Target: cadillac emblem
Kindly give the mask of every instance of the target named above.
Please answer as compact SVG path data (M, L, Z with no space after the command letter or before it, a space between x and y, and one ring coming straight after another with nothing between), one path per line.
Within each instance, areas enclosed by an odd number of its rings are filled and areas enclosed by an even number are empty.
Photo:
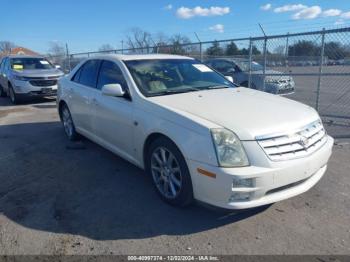
M302 147L306 149L308 147L309 143L309 139L307 137L303 136L301 136L299 142L298 142Z

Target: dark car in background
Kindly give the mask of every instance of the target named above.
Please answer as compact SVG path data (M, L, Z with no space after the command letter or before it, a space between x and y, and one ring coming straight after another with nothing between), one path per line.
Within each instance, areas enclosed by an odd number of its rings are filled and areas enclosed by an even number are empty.
M267 70L264 72L268 75L265 78L265 88L264 83L263 66L258 63L254 61L251 64L251 88L263 91L274 94L283 95L294 93L295 88L295 84L293 78L285 75L281 72L273 70ZM224 75L233 77L234 82L244 87L248 87L249 79L249 59L229 58L213 58L205 61L206 64L213 68L217 71Z

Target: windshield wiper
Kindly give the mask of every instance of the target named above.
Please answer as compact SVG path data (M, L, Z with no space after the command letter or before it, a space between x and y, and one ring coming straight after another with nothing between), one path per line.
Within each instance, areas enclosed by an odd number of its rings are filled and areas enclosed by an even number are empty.
M223 85L215 85L213 86L209 86L204 89L218 89L231 88L229 86Z
M185 89L168 89L161 91L157 93L151 94L148 95L153 96L160 96L164 95L173 94L185 93L189 92L200 91L200 89L196 88L187 88Z

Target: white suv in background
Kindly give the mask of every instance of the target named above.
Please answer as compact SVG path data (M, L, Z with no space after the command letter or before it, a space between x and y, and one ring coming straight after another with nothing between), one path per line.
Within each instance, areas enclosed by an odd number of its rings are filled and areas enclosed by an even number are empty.
M85 136L136 165L145 169L152 178L155 187L160 196L169 203L181 206L188 205L195 199L220 207L230 209L244 209L268 204L295 196L308 190L318 182L326 171L327 163L332 151L333 139L327 135L317 112L310 107L291 100L254 90L237 87L221 75L213 71L205 65L191 58L169 55L129 55L121 56L112 55L91 58L80 63L70 74L59 81L57 101L58 109L66 134L72 140L77 139L78 134Z
M63 72L50 63L48 60L42 57L18 55L12 55L5 57L1 60L0 69L0 97L10 96L11 103L16 104L27 98L40 97L55 96L57 92L57 82L59 77L63 76Z

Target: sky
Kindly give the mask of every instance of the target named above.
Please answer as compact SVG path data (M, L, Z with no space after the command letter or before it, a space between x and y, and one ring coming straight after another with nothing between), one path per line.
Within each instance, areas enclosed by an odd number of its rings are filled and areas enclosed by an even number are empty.
M248 0L219 0L215 1L207 0L200 1L196 0L187 1L181 0L98 0L0 0L1 15L0 20L0 41L7 40L41 53L47 53L52 42L67 43L71 53L80 52L94 51L104 44L109 44L116 48L121 48L121 42L130 29L137 27L152 33L162 32L169 36L180 33L188 36L192 41L196 41L195 31L199 37L201 41L227 39L263 35L257 23L261 23L267 34L278 34L290 32L313 30L318 30L324 27L330 28L350 26L350 0L294 0L278 0L274 1Z

